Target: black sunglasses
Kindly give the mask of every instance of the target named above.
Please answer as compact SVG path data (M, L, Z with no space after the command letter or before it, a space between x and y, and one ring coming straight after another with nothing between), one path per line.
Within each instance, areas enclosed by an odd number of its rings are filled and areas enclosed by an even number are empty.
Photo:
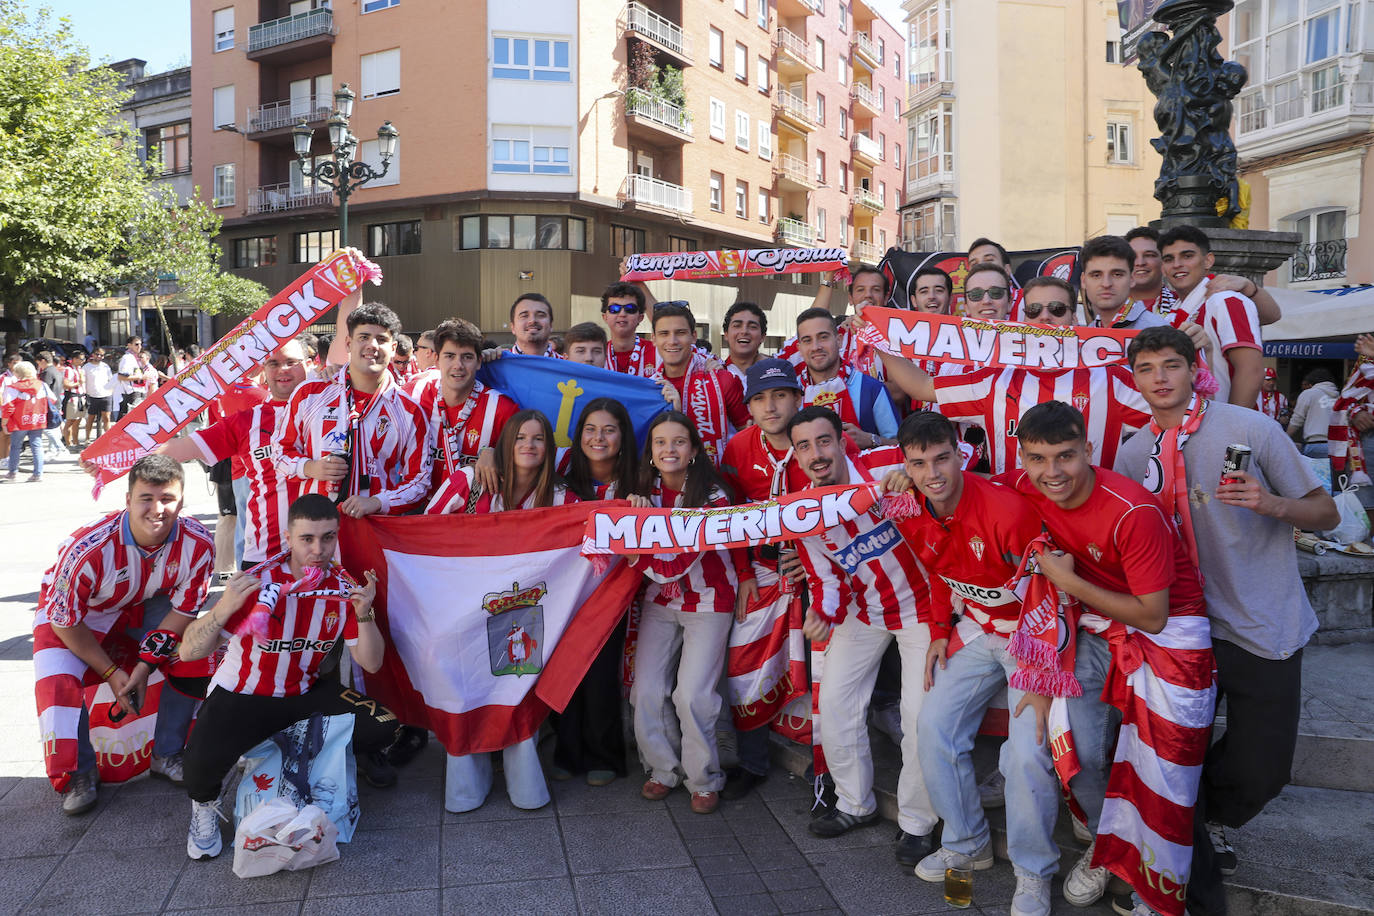
M1038 303L1027 303L1022 306L1025 316L1029 318L1033 318L1038 317L1043 309L1048 311L1052 315L1056 317L1062 317L1069 313L1071 307L1067 303L1057 301L1042 305Z
M603 311L610 314L619 314L623 312L630 314L636 314L641 312L641 308L638 304L632 303L612 303L604 308Z
M965 290L965 298L971 302L979 302L986 297L994 301L999 301L1003 299L1008 295L1009 289L1006 287L993 287L984 289Z

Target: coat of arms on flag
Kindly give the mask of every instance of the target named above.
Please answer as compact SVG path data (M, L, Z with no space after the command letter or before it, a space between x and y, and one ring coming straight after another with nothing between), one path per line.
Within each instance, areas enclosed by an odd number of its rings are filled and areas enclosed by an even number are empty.
M538 674L542 669L543 609L539 602L548 591L543 582L524 589L516 582L509 591L486 594L481 605L490 616L486 624L492 676Z

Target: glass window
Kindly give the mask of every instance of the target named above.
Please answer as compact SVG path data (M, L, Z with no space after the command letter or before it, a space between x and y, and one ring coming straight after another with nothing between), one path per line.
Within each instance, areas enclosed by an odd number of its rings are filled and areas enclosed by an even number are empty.
M511 248L511 216L487 216L486 221L487 230L486 237L486 248Z
M822 37L817 36L814 40L816 51L816 59L819 69L824 70L825 66L825 43Z
M570 55L570 41L566 40L502 35L492 35L492 78L557 82L571 82Z
M824 94L818 92L816 95L816 120L819 125L825 125L826 101Z
M710 65L718 69L723 69L723 33L718 29L711 27L709 30L709 39L708 48Z
M736 132L735 145L740 149L748 151L750 145L751 123L749 115L744 112L736 111Z
M293 263L316 263L339 247L338 229L298 232L293 234Z
M1268 40L1265 67L1266 77L1275 78L1296 70L1299 64L1299 29L1295 26L1273 34Z
M213 201L213 207L233 206L236 201L236 192L235 163L214 166L213 173L214 186Z
M235 113L235 88L232 84L214 88L212 94L212 108L213 122L212 127L216 130L222 129L227 126L232 126L236 124Z
M212 24L214 35L214 53L232 49L235 43L234 8L229 7L223 9L215 10L212 15Z
M568 248L572 250L583 251L587 250L586 241L586 223L584 219L578 218L568 218L567 223Z
M770 218L770 197L768 191L763 188L758 188L757 193L756 211L759 221L765 223L769 222Z
M769 0L757 0L756 6L757 8L757 23L760 28L766 30L768 29L768 20Z
M234 240L234 268L252 268L272 266L277 263L277 236L262 236Z
M824 208L817 208L817 239L822 241L825 237L827 220L827 210Z
M369 225L369 255L374 257L417 254L421 254L421 232L419 220L406 221Z
M498 248L586 251L586 224L584 219L557 215L516 215L462 216L459 237L459 250ZM485 220L485 245L483 234Z
M401 52L399 48L395 48L361 56L361 99L369 99L396 94L400 91L401 79Z
M461 229L460 248L465 249L475 249L481 247L482 218L478 216L464 216L461 220Z
M190 140L189 121L148 130L145 135L148 161L161 161L161 174L168 175L189 172L191 167L190 156Z
M644 230L612 224L611 229L611 239L612 257L621 258L633 253L643 252L646 247L646 235Z
M718 172L711 172L709 178L709 204L711 210L719 212L723 210L723 183L724 179L722 174Z
M399 5L400 0L364 0L362 7L362 13L369 13L394 7Z
M1332 57L1339 53L1339 25L1340 9L1338 7L1308 19L1305 25L1306 31L1305 63L1310 64Z
M756 85L759 91L766 93L769 91L769 73L770 69L769 60L764 57L758 57L756 61Z
M757 125L758 135L758 153L760 157L766 160L771 160L773 155L772 146L772 137L770 124L766 121L760 120Z
M710 135L713 139L724 140L725 136L726 107L723 101L711 97L709 101Z
M748 81L747 61L748 55L748 47L742 43L736 42L734 50L734 76L739 81L747 83Z
M669 250L675 252L695 251L698 250L698 243L694 240L689 238L674 236L669 236Z
M748 185L746 182L737 180L735 188L735 208L736 216L740 218L747 218L748 214Z

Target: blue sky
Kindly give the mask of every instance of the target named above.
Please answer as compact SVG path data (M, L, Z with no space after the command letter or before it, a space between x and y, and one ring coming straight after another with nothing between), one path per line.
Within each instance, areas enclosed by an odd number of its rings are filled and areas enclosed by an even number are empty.
M111 62L131 58L139 58L148 61L148 72L158 72L190 62L190 0L49 0L33 0L32 8L47 7L57 16L69 19L77 39L89 49L94 62Z

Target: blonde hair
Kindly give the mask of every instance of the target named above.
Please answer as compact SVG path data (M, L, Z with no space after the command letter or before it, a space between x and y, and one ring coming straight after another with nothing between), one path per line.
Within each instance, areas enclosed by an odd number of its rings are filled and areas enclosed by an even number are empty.
M25 360L21 360L13 366L11 371L16 378L28 380L37 379L37 374L35 366L31 363Z

